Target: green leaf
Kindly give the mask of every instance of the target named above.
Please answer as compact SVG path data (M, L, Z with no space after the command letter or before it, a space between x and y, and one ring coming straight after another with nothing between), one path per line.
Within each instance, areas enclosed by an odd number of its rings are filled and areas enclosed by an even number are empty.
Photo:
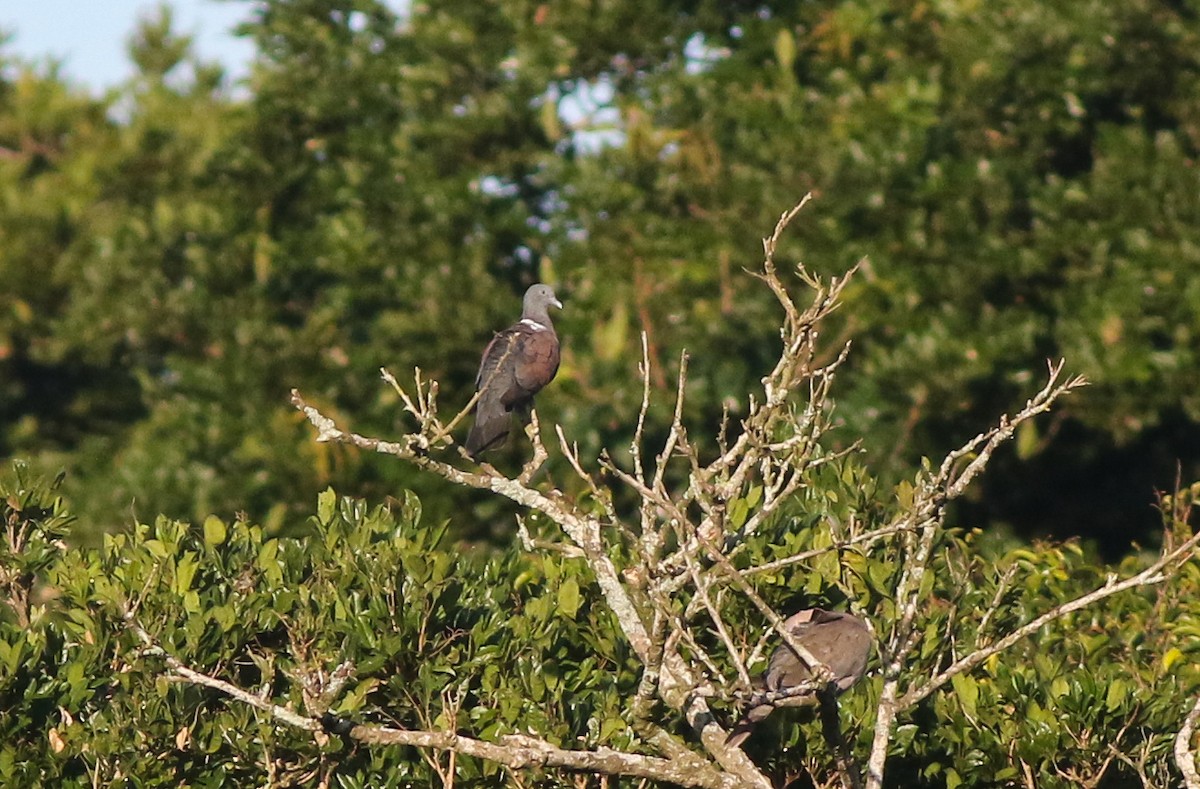
M1111 681L1107 690L1105 704L1106 709L1110 712L1114 712L1121 708L1128 695L1129 688L1125 681L1118 678Z
M332 488L327 488L318 494L317 518L320 523L325 524L331 523L335 515L337 502L337 496L335 492Z
M979 695L978 685L972 677L962 673L954 675L951 679L952 686L965 712L972 717L976 717L976 707Z
M193 553L189 552L183 555L176 564L175 573L175 592L178 594L183 594L191 589L196 570L198 569L198 561Z
M741 498L733 500L729 506L729 512L728 519L731 527L736 530L741 528L745 523L748 517L750 507L747 500Z
M626 727L624 720L619 717L614 716L606 717L600 727L599 738L600 742L610 742L613 736L617 733L623 731Z
M936 575L933 571L926 569L921 578L918 593L918 599L925 600L929 599L934 588L937 579Z
M237 621L237 614L232 606L217 606L211 610L210 614L212 619L223 632L228 632L233 628Z
M223 521L215 516L211 515L204 521L203 528L204 540L207 545L212 546L216 546L221 544L225 541L227 534L227 528Z
M160 540L156 539L148 539L143 544L147 551L156 559L164 559L171 553L166 545Z
M560 586L558 592L558 605L560 614L566 618L570 619L574 618L581 604L580 587L574 578L567 578Z
M841 581L841 567L839 553L835 550L830 549L817 556L813 563L813 570L830 586L835 586Z

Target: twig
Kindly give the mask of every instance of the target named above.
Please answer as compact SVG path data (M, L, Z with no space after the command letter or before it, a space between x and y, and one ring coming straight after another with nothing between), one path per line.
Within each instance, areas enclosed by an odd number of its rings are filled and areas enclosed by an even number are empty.
M836 552L840 553L850 546L859 545L865 547L885 538L914 529L911 524L902 523L892 525L858 535L842 541L837 542L825 547L807 550L781 559L754 566L741 570L742 576L749 576L761 573L772 572L799 563L803 562L830 552Z
M643 385L643 392L634 435L630 448L635 475L645 483L646 478L642 460L642 445L644 438L644 432L645 418L648 412L650 395L650 364L647 332L644 329L641 333L642 359L640 369Z
M676 398L671 427L662 449L658 457L652 487L656 490L661 491L667 464L683 433L682 422L682 413L684 398L689 355L685 350L680 353L680 362Z
M916 688L911 689L898 700L898 709L906 709L918 703L947 682L954 676L970 670L993 655L1005 650L1050 622L1087 607L1101 600L1123 591L1141 586L1157 584L1166 580L1165 569L1172 563L1187 556L1200 542L1200 532L1169 554L1165 555L1145 570L1118 582L1115 575L1109 577L1104 585L1088 593L1055 607L1013 631L990 646L980 649L960 659Z
M1062 361L1048 364L1049 374L1047 382L1040 391L1027 401L1025 407L1013 417L1002 416L997 425L946 456L936 475L921 481L916 488L911 507L891 525L920 528L920 535L907 534L907 551L894 599L901 613L882 652L884 656L883 682L878 703L872 746L867 766L867 789L881 789L888 746L897 714L906 707L899 688L901 674L918 636L912 625L920 603L920 582L926 572L935 541L942 532L942 507L946 501L961 496L969 484L984 468L997 448L1012 437L1020 424L1047 410L1061 396L1087 383L1085 378L1076 376L1063 383L1058 382L1064 365ZM976 453L973 459L956 474L957 463L972 453ZM1011 635L993 645L999 648Z
M190 682L217 690L243 703L270 714L278 720L289 725L310 731L320 731L321 727L319 721L299 714L286 708L269 702L251 693L229 683L191 669L156 645L152 637L134 618L132 613L125 613L125 619L127 624L144 644L143 654L152 654L161 656L172 673Z
M718 610L713 604L708 593L707 585L701 576L699 569L694 562L689 562L689 571L693 581L695 591L709 615L715 629L733 663L742 683L749 687L752 683L749 673Z
M560 748L542 739L522 734L504 736L497 742L489 742L446 731L406 730L374 725L354 725L345 733L350 739L367 744L409 745L476 757L517 769L544 767L644 778L690 787L730 789L744 785L737 776L724 773L700 759L666 759L601 747L594 750L573 750ZM280 723L314 733L324 732L326 727L320 719L303 715L268 701L216 677L193 670L163 650L131 614L125 614L126 622L144 645L143 654L161 655L172 674L186 681L216 690L237 701L267 713Z
M813 676L822 682L828 682L832 677L829 668L815 658L812 654L785 625L784 619L768 605L740 573L717 548L710 543L704 543L709 554L739 589L770 623L779 637L797 656Z
M534 451L530 458L525 464L517 478L517 482L524 486L528 486L533 477L549 457L541 438L539 422L536 411L531 409L530 414L530 421L526 431Z

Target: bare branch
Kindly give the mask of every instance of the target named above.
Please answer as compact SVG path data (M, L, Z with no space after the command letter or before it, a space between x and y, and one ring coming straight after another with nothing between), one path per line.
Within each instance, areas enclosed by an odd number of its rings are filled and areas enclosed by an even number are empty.
M727 576L770 623L779 637L795 654L809 670L812 675L826 683L831 677L831 672L825 665L815 658L812 654L785 625L784 618L771 608L742 576L741 572L736 568L709 542L705 546L709 554L724 571Z
M689 569L698 598L702 601L703 606L707 611L715 629L734 665L743 684L749 687L752 683L748 671L718 610L712 602L708 593L708 585L701 576L699 569L694 562L689 562Z
M1084 376L1075 376L1060 384L1058 380L1062 373L1066 361L1061 360L1057 363L1048 362L1049 377L1045 386L1033 397L1028 400L1024 408L1010 420L1006 418L1002 419L999 425L988 432L978 436L966 445L947 456L938 477L946 486L946 499L953 499L961 496L969 485L988 463L994 451L1001 445L1011 439L1019 425L1035 416L1048 411L1058 398L1089 383ZM962 458L982 446L977 455L951 482L953 466Z
M867 532L821 548L811 549L776 560L744 569L740 572L745 576L773 572L798 563L804 562L830 552L840 553L852 546L866 547L886 538L914 529L911 524L900 523Z
M667 464L682 435L682 415L688 363L688 355L686 349L680 353L680 364L675 405L671 427L668 436L658 457L652 487L661 491Z
M634 466L634 474L643 482L647 481L642 461L642 446L644 439L645 418L648 412L650 396L650 377L651 373L647 332L643 330L641 333L642 359L640 366L640 370L643 386L643 392L634 435L630 448Z
M485 464L479 473L466 471L428 456L417 439L410 435L398 442L388 442L340 430L333 421L305 402L298 392L292 391L292 402L318 430L318 440L346 443L368 450L399 457L454 483L499 494L521 505L547 515L583 552L607 605L639 659L647 663L652 642L636 606L623 584L611 557L606 552L598 520L579 511L562 497L551 497L517 480L507 478ZM746 785L766 787L770 784L740 749L726 746L724 730L717 724L704 698L693 692L697 684L692 667L677 653L664 656L659 693L666 705L680 711L698 733L705 747L722 768L735 776Z
M768 785L768 781L738 747L730 747L708 704L711 698L741 698L751 683L748 665L766 648L765 634L747 660L745 638L722 611L725 594L738 590L771 626L768 632L790 647L816 678L812 688L824 687L830 674L784 625L784 618L755 590L751 576L794 566L832 551L865 551L883 542L899 567L894 594L896 616L880 648L883 678L866 775L866 789L882 788L884 765L897 716L963 673L1053 621L1127 589L1163 582L1200 540L1193 536L1142 572L1121 580L1112 577L1101 587L1054 608L986 645L993 610L1001 606L1013 573L1000 578L992 608L983 616L971 654L961 655L966 644L954 640L934 675L902 686L921 634L918 621L926 600L921 592L944 534L944 504L961 496L1022 423L1048 411L1057 399L1087 382L1081 377L1064 379L1062 362L1050 363L1048 381L1013 417L1006 416L918 477L901 512L887 524L866 532L853 516L848 526L830 525L831 546L800 551L742 571L732 563L756 533L813 479L812 469L858 451L858 445L834 453L821 442L833 423L828 403L834 379L850 348L842 341L833 358L818 345L820 323L834 311L857 266L843 276L820 280L799 263L794 273L810 290L800 302L781 277L775 258L785 230L810 199L810 194L782 215L764 245L764 262L754 275L767 285L783 311L778 360L761 380L762 394L750 397L738 430L722 422L718 456L703 463L683 424L688 356L682 353L667 440L654 456L645 444L654 370L650 337L642 332L641 397L627 470L603 454L599 472L590 473L560 427L554 430L564 457L599 505L533 487L532 481L548 458L535 412L529 426L533 456L513 480L484 463L472 472L430 456L477 401L480 393L445 426L437 414L437 384L416 371L411 394L383 372L420 428L390 443L345 432L293 392L292 401L317 428L319 441L335 441L402 458L455 484L496 493L555 522L567 539L539 546L519 520L519 535L526 547L546 547L583 558L594 573L603 598L643 666L632 708L635 731L668 759L607 751L570 751L525 735L488 743L445 732L416 732L361 725L351 730L359 741L404 743L488 758L513 768L542 765L661 780L668 763L691 774L686 786ZM836 703L830 698L821 717L843 787L860 786L859 767L842 739ZM650 719L658 700L684 716L713 760L708 761ZM638 498L637 517L621 519L600 476L607 473ZM710 655L694 636L705 614L720 645ZM688 463L687 485L676 487L666 472L678 456ZM758 500L749 513L729 516L752 496ZM1183 747L1186 752L1197 721L1191 718Z
M1020 424L1047 410L1061 396L1087 383L1081 375L1059 384L1063 366L1061 360L1057 365L1050 364L1047 384L1013 417L1002 417L996 427L977 436L959 449L948 454L935 477L922 480L915 489L911 506L891 525L920 529L919 537L911 532L905 535L905 556L895 598L900 615L881 654L884 658L883 685L878 703L872 747L867 767L867 789L882 789L884 764L896 716L906 705L900 694L900 676L919 635L912 626L920 603L920 583L927 570L934 544L942 531L942 507L947 500L961 496L971 482L984 468L997 448L1012 437ZM977 455L960 471L955 472L959 462L975 451ZM993 646L1003 643L1010 635Z
M516 769L552 768L645 778L684 786L717 789L732 789L744 785L736 776L724 773L697 757L687 760L667 759L601 747L594 750L573 750L560 748L542 739L522 734L508 735L493 743L444 731L405 730L375 725L355 725L345 733L350 739L367 744L405 745L457 753L491 761ZM172 674L183 680L219 691L237 701L267 713L278 722L322 736L326 728L318 718L306 716L265 700L228 682L192 669L157 646L147 631L129 615L125 621L146 647L143 653L161 655Z
M499 763L514 769L557 768L584 772L645 778L690 787L712 787L716 789L731 789L742 785L737 778L712 769L698 769L697 763L629 753L603 747L590 751L562 749L536 737L520 734L509 735L494 743L448 732L414 731L374 725L357 725L348 732L350 739L367 744L404 745L447 750Z
M649 647L649 637L611 559L604 550L600 521L579 511L561 497L551 497L517 480L507 478L485 465L480 473L466 471L428 456L411 434L398 442L388 442L340 430L333 421L305 402L298 392L293 389L291 401L318 430L318 441L347 443L364 449L402 458L449 481L467 487L494 492L518 504L545 514L583 551L597 579L597 583L632 647L643 659Z
M533 449L533 453L522 469L516 481L523 486L528 486L533 477L549 457L540 435L540 426L536 411L531 411L529 424L526 431Z
M299 714L284 707L271 703L260 697L224 681L193 670L157 646L148 632L138 623L131 613L126 613L125 618L128 625L144 644L143 654L152 654L162 656L167 666L174 675L194 684L202 685L221 692L243 703L270 714L276 719L289 725L310 731L321 731L320 721Z
M586 472L583 468L579 456L578 446L568 441L560 426L556 424L555 429L561 451L578 476L588 487L594 498L602 507L607 518L615 524L619 521L613 506L612 499L608 492L599 487L592 475Z
M1111 575L1104 585L1086 594L1055 607L1013 631L990 646L980 649L960 659L918 687L910 690L897 701L898 710L906 709L916 704L949 681L954 676L970 670L994 655L1007 649L1047 624L1113 595L1137 587L1162 583L1168 577L1164 573L1172 564L1191 558L1191 551L1200 544L1200 532L1168 554L1166 554L1145 570L1120 581Z

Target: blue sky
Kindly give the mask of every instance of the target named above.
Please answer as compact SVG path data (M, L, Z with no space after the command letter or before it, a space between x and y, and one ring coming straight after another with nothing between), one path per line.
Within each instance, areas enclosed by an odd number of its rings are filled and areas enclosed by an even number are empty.
M133 74L133 67L126 53L126 42L141 16L153 13L159 4L156 0L0 0L0 29L14 37L3 50L30 60L52 56L63 61L65 74L73 80L98 90L117 84ZM196 49L202 59L220 61L235 80L246 75L254 50L250 43L233 35L230 30L249 15L251 4L244 2L219 2L215 0L171 0L176 32L194 35Z

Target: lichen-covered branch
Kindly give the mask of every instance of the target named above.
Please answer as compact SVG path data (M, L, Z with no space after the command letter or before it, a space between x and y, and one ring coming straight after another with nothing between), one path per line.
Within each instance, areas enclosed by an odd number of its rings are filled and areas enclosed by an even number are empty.
M1121 580L1111 574L1104 584L1090 592L1053 608L1015 629L989 646L978 649L954 662L945 669L905 693L897 702L898 709L905 709L913 706L950 681L955 675L970 671L993 655L1003 651L1036 632L1047 624L1077 611L1087 608L1108 597L1130 589L1162 583L1180 562L1192 559L1200 542L1199 533L1173 550L1164 554L1147 569Z
M1173 748L1176 765L1183 776L1185 789L1200 789L1200 772L1197 768L1196 756L1192 751L1191 743L1198 723L1200 723L1200 698L1197 698L1185 720L1183 725L1175 738Z
M327 737L327 729L335 728L351 740L365 744L402 745L452 752L487 760L515 769L552 768L608 775L640 778L705 789L731 789L745 785L736 776L724 773L700 759L663 758L605 748L590 750L563 749L539 738L522 734L507 735L492 743L447 731L408 730L376 725L330 726L319 717L301 714L265 700L222 679L194 670L164 651L132 615L127 615L126 622L143 644L142 654L161 656L171 675L181 680L213 689L236 701L266 713L281 724L312 732L319 738Z

